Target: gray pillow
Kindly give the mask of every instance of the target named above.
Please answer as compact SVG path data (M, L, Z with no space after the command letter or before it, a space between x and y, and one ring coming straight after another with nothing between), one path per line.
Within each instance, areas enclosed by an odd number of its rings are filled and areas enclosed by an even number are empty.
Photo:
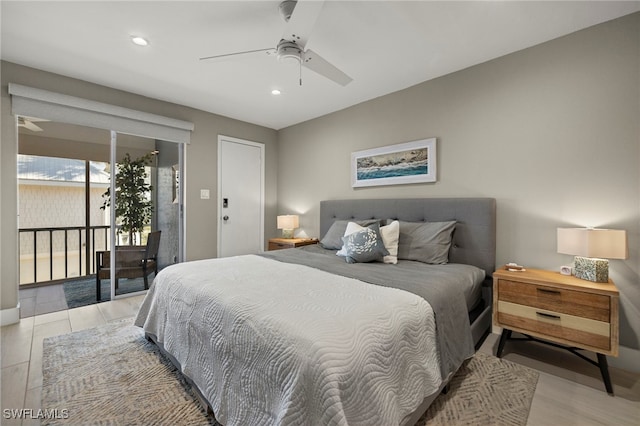
M362 226L366 226L380 221L376 219L370 219L368 220L335 220L323 238L321 239L320 244L323 248L333 250L340 250L343 245L342 239L345 233L348 222L354 222Z
M400 231L398 251L398 259L412 260L430 264L444 264L448 263L448 255L452 240L452 234L455 228L456 221L439 222L406 222L400 221Z
M381 236L379 224L377 222L364 229L353 233L342 238L346 254L345 259L347 263L359 263L370 262L380 260L389 253L385 247Z

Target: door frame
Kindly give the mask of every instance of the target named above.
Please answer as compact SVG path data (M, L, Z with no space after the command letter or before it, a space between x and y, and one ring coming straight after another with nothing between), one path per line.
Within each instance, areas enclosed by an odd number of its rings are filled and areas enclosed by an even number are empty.
M177 192L178 208L178 244L177 263L181 263L186 261L186 220L185 207L186 203L185 190L186 179L185 175L186 167L186 143L182 142L171 142L177 144L178 154L178 167L179 175ZM110 255L110 265L116 265L116 254L115 247L117 243L115 206L118 200L111 202L109 207L110 211L110 238L111 242ZM116 173L118 140L118 134L124 134L117 131L110 130L110 175L115 177ZM144 290L128 293L116 295L115 280L116 268L110 268L110 294L111 300L122 299L147 294L148 290ZM115 179L110 179L110 188L111 194L116 194ZM158 173L157 164L153 173ZM154 201L157 210L157 197ZM151 139L151 137L141 136Z
M218 134L217 165L217 237L216 257L220 257L221 249L222 219L222 178L221 174L222 166L222 142L227 142L236 143L259 148L261 160L260 163L260 175L261 179L260 188L260 218L259 231L261 244L259 249L262 253L264 250L264 231L265 209L265 147L264 143L256 142L238 138Z

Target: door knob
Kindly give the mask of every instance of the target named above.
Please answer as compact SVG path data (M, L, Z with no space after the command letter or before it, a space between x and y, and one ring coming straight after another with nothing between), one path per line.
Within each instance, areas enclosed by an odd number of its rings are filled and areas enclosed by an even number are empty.
M226 221L230 218L228 217L230 216L226 215L224 217L223 215L223 220Z

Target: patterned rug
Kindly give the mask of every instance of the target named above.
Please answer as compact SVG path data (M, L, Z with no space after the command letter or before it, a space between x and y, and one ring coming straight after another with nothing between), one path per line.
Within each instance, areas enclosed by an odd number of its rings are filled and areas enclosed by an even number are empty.
M218 425L212 417L207 415L191 387L171 363L161 354L156 346L145 339L142 330L130 325L132 320L125 320L92 329L44 339L42 407L58 415L42 421L42 425L74 424L131 425ZM526 425L530 407L538 378L538 373L526 367L482 353L478 353L466 363L452 380L449 392L438 397L416 425Z
M478 352L461 367L451 381L449 391L436 399L416 425L514 425L526 425L533 397L539 376L538 372L527 367L480 352Z

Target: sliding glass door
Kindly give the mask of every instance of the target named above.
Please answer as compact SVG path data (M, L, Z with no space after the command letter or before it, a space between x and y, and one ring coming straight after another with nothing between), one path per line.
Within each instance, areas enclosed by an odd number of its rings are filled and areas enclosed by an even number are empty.
M181 217L182 205L179 187L179 178L182 168L182 144L130 136L115 132L111 132L112 165L110 169L111 183L108 193L110 213L112 220L112 241L116 241L115 249L111 251L109 263L115 265L109 278L111 299L138 294L147 290L158 272L168 265L182 261L182 240L183 230Z
M42 141L36 144L38 150L50 150L54 145L45 136L61 141L66 148L62 150L54 149L50 156L59 157L62 151L71 152L76 158L84 160L85 187L90 186L91 161L103 161L108 180L101 211L107 223L95 225L91 211L87 207L83 228L79 230L78 275L83 277L92 271L95 276L95 284L91 291L99 300L103 298L102 284L106 282L111 299L143 292L159 270L166 266L183 260L184 252L182 171L184 160L184 145L188 143L194 126L190 122L13 83L8 83L8 92L11 98L11 109L21 130L39 134ZM38 127L57 123L78 128L71 140L61 133L49 136L47 129ZM23 243L33 251L30 255L36 263L41 250L35 234L31 241ZM103 242L93 241L92 226L108 226ZM84 202L95 207L88 188ZM54 243L48 243L49 258L53 259ZM33 281L37 280L37 264L33 269ZM46 229L49 236L58 230ZM104 244L101 251L95 246L99 243Z
M126 295L137 294L146 290L159 270L166 266L183 260L180 177L181 171L183 144L158 140L46 120L30 118L29 123L37 122L39 126L20 127L18 165L20 283L27 285L43 285L63 283L68 306L73 307ZM150 235L155 246L148 248Z

